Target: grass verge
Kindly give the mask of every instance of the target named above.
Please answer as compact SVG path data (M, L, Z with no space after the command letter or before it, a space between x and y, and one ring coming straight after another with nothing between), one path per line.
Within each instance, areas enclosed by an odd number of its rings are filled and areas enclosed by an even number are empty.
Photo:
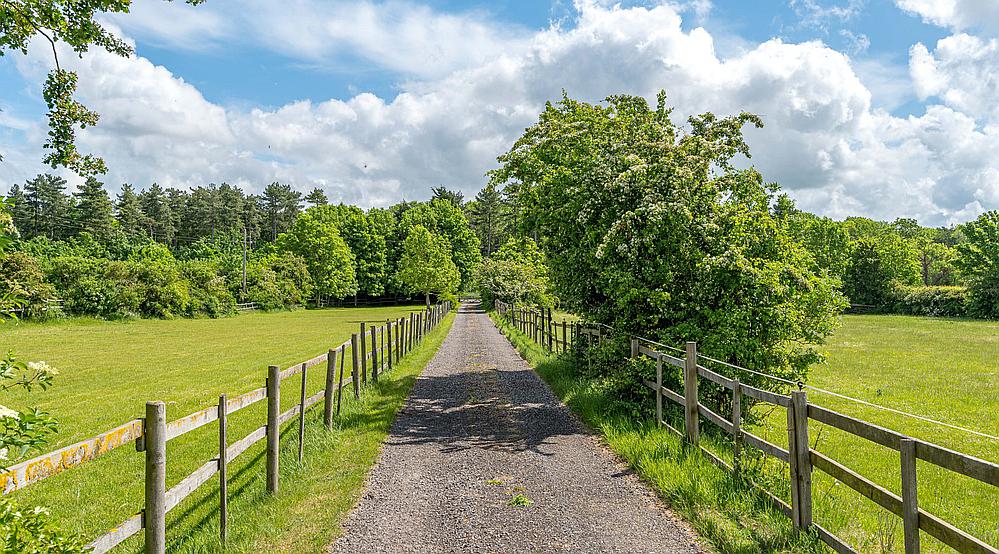
M580 377L568 359L547 354L527 337L491 313L494 322L559 397L606 441L607 445L627 463L718 552L734 554L825 552L825 548L814 536L795 532L789 519L774 508L748 484L740 481L713 465L699 451L686 447L677 435L650 422L639 422L611 413L612 399L603 394L598 386ZM783 477L775 474L768 465L755 468L756 478L771 481L768 485L780 486ZM711 450L718 451L722 445L707 433L702 439Z

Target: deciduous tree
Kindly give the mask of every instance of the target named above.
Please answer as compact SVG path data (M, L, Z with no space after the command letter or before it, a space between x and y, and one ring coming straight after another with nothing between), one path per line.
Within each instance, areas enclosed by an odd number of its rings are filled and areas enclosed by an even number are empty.
M461 282L459 270L449 255L449 243L442 237L434 234L421 225L415 225L410 230L403 244L401 259L399 265L399 278L410 290L424 294L428 307L430 303L430 294L447 295L456 293Z

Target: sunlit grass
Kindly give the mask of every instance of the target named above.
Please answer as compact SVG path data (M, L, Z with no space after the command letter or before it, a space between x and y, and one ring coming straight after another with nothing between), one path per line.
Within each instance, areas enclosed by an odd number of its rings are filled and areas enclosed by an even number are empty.
M55 414L62 423L62 431L52 447L72 443L144 414L145 400L166 400L168 421L214 404L222 392L233 396L264 385L267 364L285 367L339 345L358 329L360 321L377 322L409 314L410 306L249 314L222 320L137 321L125 323L73 320L43 324L24 324L3 330L3 348L15 348L24 358L43 359L61 370L54 389L14 399L16 405L37 405ZM297 464L297 423L285 423L282 476L282 494L276 499L265 495L263 481L263 441L230 464L232 506L230 550L257 551L257 545L266 543L281 551L319 550L335 530L337 518L350 506L394 414L419 371L441 341L452 319L375 386L370 387L357 405L348 400L336 433L323 431L319 405L307 417L306 466ZM92 539L141 509L143 457L127 445L96 461L35 484L14 495L19 504L48 506L61 526ZM183 551L216 551L212 530L218 500L209 496L218 485L207 485L168 515L170 548ZM167 486L171 486L217 454L217 424L212 424L169 442ZM229 443L234 442L265 422L265 401L230 416ZM299 400L300 378L292 377L282 383L282 407L286 410ZM309 395L324 387L325 365L309 370L307 388Z

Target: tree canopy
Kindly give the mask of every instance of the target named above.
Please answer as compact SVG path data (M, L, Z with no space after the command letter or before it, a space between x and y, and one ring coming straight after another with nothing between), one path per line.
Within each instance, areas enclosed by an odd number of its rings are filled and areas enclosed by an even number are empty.
M448 242L442 237L431 232L422 225L415 225L410 230L403 244L398 272L399 280L413 291L424 294L428 306L430 302L430 294L451 295L457 291L461 281L459 271L449 254L450 250Z

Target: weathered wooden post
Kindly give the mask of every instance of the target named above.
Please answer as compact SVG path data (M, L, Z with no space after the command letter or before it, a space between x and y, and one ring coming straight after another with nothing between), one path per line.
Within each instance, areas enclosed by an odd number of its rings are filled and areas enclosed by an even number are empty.
M358 336L355 332L351 337L352 355L352 381L355 398L359 398L359 375L360 369L359 351Z
M307 366L304 362L301 366L301 385L299 411L299 430L298 437L299 441L298 448L298 461L302 462L304 455L305 409L307 382Z
M346 354L344 345L341 345L339 353L340 362L339 365L339 372L337 390L337 408L336 413L338 417L340 415L343 390L343 380L345 360Z
M553 319L552 309L548 307L548 324L546 328L548 331L548 350L551 352L555 352L555 343L557 342L555 339L556 334L555 329L556 329L556 325Z
M639 355L639 341L633 337L630 341L630 359L637 359Z
M904 533L904 545L906 554L919 554L920 550L918 499L916 455L916 440L906 438L900 440L901 468L902 502Z
M219 479L220 521L220 540L224 545L227 540L227 521L228 517L227 500L227 409L227 396L223 393L219 398L218 408L219 428L219 459L218 463Z
M362 383L367 384L367 363L366 326L366 322L360 322L360 353L361 375Z
M381 340L379 350L379 368L382 373L387 369L386 357L388 357L386 337L388 322L386 320L386 325L381 327L380 328L380 338Z
M742 393L740 380L736 377L733 382L732 418L733 426L733 467L736 477L740 477L741 473L741 455L743 438L741 429L742 409Z
M374 326L370 328L371 342L371 348L372 364L371 362L373 380L377 382L378 376L378 358L377 335L377 330Z
M335 383L337 350L333 349L329 349L327 356L327 366L326 379L324 393L324 424L327 429L332 429L333 407L333 395Z
M269 493L277 493L279 485L278 474L279 468L280 430L279 426L280 404L280 367L271 365L268 369L268 375L266 387L267 391L267 422L266 435L267 439L266 448L266 486Z
M810 457L809 435L808 431L807 396L805 391L794 391L791 395L795 422L794 426L797 463L797 479L799 491L799 508L801 529L808 529L812 524L812 488L811 479L812 469Z
M390 320L386 320L386 334L387 338L386 347L386 354L387 364L388 370L391 370L393 366L393 350L394 352L392 333L392 324Z
M568 350L567 331L567 321L563 320L561 324L561 328L562 344L561 352L564 353Z
M794 406L793 401L787 406L787 422L788 442L791 503L791 518L795 529L801 529L800 491L798 473L797 440L795 426L796 422L794 412Z
M699 444L699 421L698 398L697 355L697 347L696 342L688 341L686 345L686 355L684 373L685 415L685 424L686 438L689 443L696 446Z
M657 354L656 359L656 420L657 426L661 426L663 422L663 399L662 392L663 370L663 360L661 354Z
M162 401L151 401L146 403L146 416L144 424L145 472L145 509L144 513L145 539L145 553L150 554L163 554L165 550L166 479L166 407Z

